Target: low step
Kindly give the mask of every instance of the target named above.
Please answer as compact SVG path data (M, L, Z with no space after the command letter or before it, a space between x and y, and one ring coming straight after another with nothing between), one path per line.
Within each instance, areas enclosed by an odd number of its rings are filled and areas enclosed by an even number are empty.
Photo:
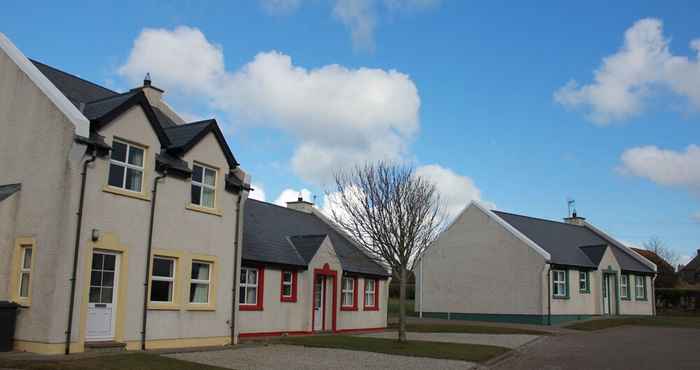
M100 341L98 342L86 342L85 347L86 351L93 352L115 352L124 351L126 348L126 343L119 342L113 341Z

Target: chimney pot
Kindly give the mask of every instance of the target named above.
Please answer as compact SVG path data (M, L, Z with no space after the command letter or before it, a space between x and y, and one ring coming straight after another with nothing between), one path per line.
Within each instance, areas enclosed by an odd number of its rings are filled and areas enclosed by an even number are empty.
M143 86L151 86L151 78L150 73L147 73L145 76L143 83Z
M314 205L314 203L304 201L302 197L297 197L297 201L287 202L287 208L302 212L309 213L313 213Z
M585 220L587 220L583 217L579 217L576 212L575 209L572 213L571 217L567 217L563 219L566 223L579 226L583 226L585 224Z

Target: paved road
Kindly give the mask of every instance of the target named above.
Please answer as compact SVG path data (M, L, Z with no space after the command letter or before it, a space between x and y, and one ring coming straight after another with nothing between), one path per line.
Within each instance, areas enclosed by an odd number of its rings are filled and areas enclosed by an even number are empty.
M544 337L517 350L513 356L495 365L491 369L504 370L532 369L555 370L626 369L644 369L663 370L700 369L700 330L696 329L637 327L621 327L600 331Z
M468 362L399 356L367 352L282 345L267 345L218 351L181 353L167 356L183 360L240 370L343 370L356 369L369 370L390 369L413 370L440 369L449 370L463 370L472 368L476 364Z
M428 333L408 332L406 337L410 340L415 340L437 342L464 343L496 346L508 348L516 348L524 345L540 337L535 335L495 334L482 334L460 333ZM379 332L381 333L364 334L359 336L396 339L396 332Z

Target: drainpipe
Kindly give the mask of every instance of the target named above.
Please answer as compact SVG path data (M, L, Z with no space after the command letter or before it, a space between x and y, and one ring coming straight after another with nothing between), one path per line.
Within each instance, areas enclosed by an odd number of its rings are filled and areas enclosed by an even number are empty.
M69 305L68 320L67 324L65 350L66 355L70 354L70 346L72 330L75 294L76 280L81 231L85 189L87 172L88 165L96 160L96 155L93 153L90 158L83 163L83 169L81 175L81 185L79 197L79 204L78 206L75 236L74 252L72 269Z
M234 242L234 259L233 264L234 268L232 294L231 319L230 325L231 327L231 345L234 345L235 341L235 328L236 324L235 319L235 315L237 302L238 282L238 258L239 240L240 220L242 216L242 209L241 204L243 196L242 192L239 193L236 205L236 220Z
M548 310L548 325L551 326L551 264L550 264L548 269L547 278L547 285L548 289L547 290Z
M143 313L141 339L141 350L146 351L146 346L147 316L148 310L148 296L149 276L151 259L154 218L157 193L158 182L167 176L167 168L163 170L163 174L154 179L151 204L150 215L148 239L144 285Z
M655 291L655 281L658 277L658 274L655 274L653 278L650 280L652 281L651 288L651 293L652 311L652 315L656 317L657 312L656 308Z

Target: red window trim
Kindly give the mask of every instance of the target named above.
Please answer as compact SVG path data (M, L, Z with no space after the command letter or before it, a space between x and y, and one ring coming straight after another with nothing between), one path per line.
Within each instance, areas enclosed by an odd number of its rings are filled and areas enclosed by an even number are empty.
M297 271L281 270L280 273L281 278L280 279L280 302L297 302ZM292 275L291 296L284 296L284 276L285 272L290 272Z
M364 278L363 301L363 311L379 311L379 279L374 279ZM374 282L375 295L374 304L373 306L368 306L366 300L366 290L368 281Z
M250 266L242 266L248 268L256 268L258 272L258 279L257 300L257 304L243 304L239 303L239 311L263 311L264 283L264 272L265 270L263 266L254 267ZM239 278L239 288L240 286L240 275Z
M341 282L341 305L340 310L343 311L357 311L358 309L358 292L359 288L358 283L358 278L356 277L349 277L353 279L353 303L351 306L347 306L342 304L343 288L342 279ZM347 277L343 277L343 279L345 278Z

